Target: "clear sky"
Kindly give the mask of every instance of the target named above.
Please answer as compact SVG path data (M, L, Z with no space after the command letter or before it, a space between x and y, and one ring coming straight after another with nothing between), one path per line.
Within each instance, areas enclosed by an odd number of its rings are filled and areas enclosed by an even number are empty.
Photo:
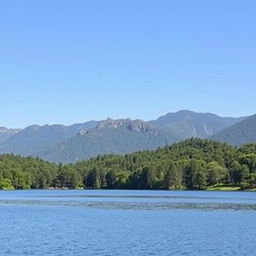
M128 117L149 120L169 112L186 109L202 112L211 112L225 116L238 116L256 113L256 0L216 0L212 1L200 0L44 0L7 0L0 3L0 126L15 127L22 127L32 124L48 124L59 123L68 124L96 119Z

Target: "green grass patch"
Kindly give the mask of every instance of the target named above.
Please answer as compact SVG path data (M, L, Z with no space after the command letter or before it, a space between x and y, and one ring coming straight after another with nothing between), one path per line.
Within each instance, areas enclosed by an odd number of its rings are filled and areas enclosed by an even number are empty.
M212 191L236 191L241 190L241 187L237 186L223 185L216 185L214 186L209 187L205 190Z

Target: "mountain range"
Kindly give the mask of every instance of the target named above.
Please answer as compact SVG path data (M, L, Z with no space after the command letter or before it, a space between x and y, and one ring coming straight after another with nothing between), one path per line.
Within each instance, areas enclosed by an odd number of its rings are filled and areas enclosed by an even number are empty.
M92 121L84 123L71 125L72 126L56 125L43 125L45 126L33 125L29 126L24 129L16 130L7 129L5 128L7 132L2 132L1 139L2 137L2 141L0 144L0 153L12 153L27 156L35 154L48 148L58 144L74 136L83 129L89 129L95 127L97 123L96 121ZM11 133L13 135L6 136Z
M43 125L45 126L34 125L21 129L14 129L0 128L0 153L12 153L27 156L37 156L48 161L66 163L70 163L87 159L98 155L107 154L123 154L141 150L149 150L174 143L191 137L206 138L223 141L233 145L238 145L252 142L256 142L256 116L235 118L229 117L222 117L209 113L198 113L187 110L183 110L175 113L169 113L154 120L149 121L125 119L114 120L110 118L100 121L91 121L70 126L58 125Z

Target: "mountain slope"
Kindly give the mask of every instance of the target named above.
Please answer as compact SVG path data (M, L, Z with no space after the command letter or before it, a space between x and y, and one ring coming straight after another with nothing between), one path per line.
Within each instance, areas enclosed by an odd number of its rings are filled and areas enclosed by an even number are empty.
M152 149L193 137L206 138L244 119L245 118L227 118L208 113L200 113L184 110L174 113L170 113L155 120L148 122L140 120L123 119L115 120L109 119L100 122L94 121L68 126L58 125L48 125L42 126L34 125L26 128L3 139L0 143L0 153L13 153L25 156L31 155L38 156L51 161L64 163L84 160L97 155L113 153L118 154L122 154L147 149Z
M242 121L210 137L210 139L211 139L228 143L228 144L238 146L243 144L252 143L256 142L256 115L254 115Z
M82 129L89 129L94 127L98 124L95 120L90 122L88 122L81 124L77 124L69 126L57 125L47 125L43 126L33 125L26 128L4 140L0 145L0 153L11 153L20 154L25 156L30 155L62 142L69 138L74 136Z
M20 129L9 129L4 127L0 127L0 143L4 142L6 140L12 136L18 133L19 131L20 133Z
M79 161L100 155L113 153L114 154L123 154L146 149L152 149L193 137L206 138L218 131L232 125L244 118L223 118L210 113L205 114L188 111L180 111L176 113L170 113L154 121L146 122L139 120L124 119L116 120L108 119L99 123L97 127L88 131L85 129L80 131L79 134L58 145L38 153L36 155L44 159L49 161L66 163Z
M96 128L88 131L81 131L78 135L51 149L37 154L39 157L55 162L64 162L64 163L84 160L98 155L114 153L115 154L122 154L147 149L152 149L177 141L177 139L173 137L166 138L164 133L146 122L139 120L124 119L116 120L109 119L98 124Z
M214 114L208 113L199 113L186 110L184 110L174 113L169 113L161 117L154 121L150 121L151 124L164 130L169 133L171 133L181 140L186 139L192 137L206 138L224 129L233 125L238 122L245 119L244 117L240 118L225 117L221 117Z

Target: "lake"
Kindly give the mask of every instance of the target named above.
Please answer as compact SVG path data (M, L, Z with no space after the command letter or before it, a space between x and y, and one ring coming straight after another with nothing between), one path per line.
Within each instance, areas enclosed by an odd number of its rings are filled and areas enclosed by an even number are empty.
M147 191L125 190L32 190L28 191L0 191L0 220L1 224L0 241L0 255L55 255L74 255L78 256L97 255L103 256L112 255L132 256L143 255L188 255L193 256L204 255L249 256L256 255L256 193L244 192L182 191Z

